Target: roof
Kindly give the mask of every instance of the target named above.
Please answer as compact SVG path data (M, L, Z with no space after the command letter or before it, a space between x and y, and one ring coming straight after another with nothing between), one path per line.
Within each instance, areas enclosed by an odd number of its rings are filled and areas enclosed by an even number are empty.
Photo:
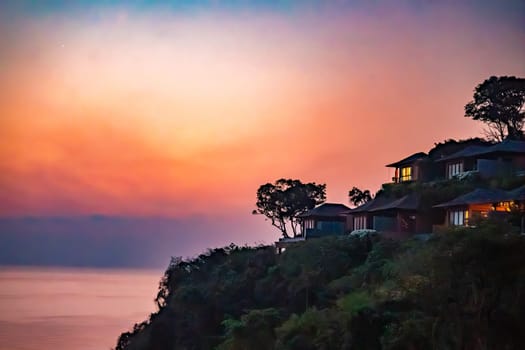
M490 148L492 152L499 151L508 152L521 153L525 153L525 141L519 140L512 140L508 139L492 146Z
M522 201L525 200L525 185L522 186L517 188L513 190L507 192L508 195L506 199L504 199L508 201L511 200L518 200Z
M491 146L495 143L476 138L472 138L465 140L457 141L452 139L446 140L442 143L437 143L433 148L428 151L428 155L430 159L437 160L441 158L446 157L460 151L467 147L472 146L477 146L486 147Z
M446 156L436 160L437 162L451 160L462 158L465 158L475 156L483 153L486 149L490 147L491 146L468 146L462 150L452 154L448 156Z
M383 205L381 205L369 210L369 211L373 212L378 211L395 209L410 210L417 210L419 206L419 195L416 193L411 193L398 199L397 199Z
M392 200L383 196L378 196L362 205L356 208L351 209L346 213L351 214L365 212L366 212L370 211L391 201Z
M473 191L458 197L450 201L434 206L435 207L449 207L465 205L474 204L490 203L508 200L507 198L512 191L507 192L502 190L492 189L477 189Z
M319 216L331 217L335 216L339 216L345 214L349 212L350 208L343 204L337 203L324 203L310 210L303 214L299 215L300 217Z
M428 158L427 154L423 152L418 152L397 162L390 164L386 165L386 167L397 167L405 165L409 165L421 160L424 160Z
M455 153L446 157L444 157L436 161L443 161L462 158L469 157L486 155L500 153L512 153L525 154L525 141L515 140L506 140L488 147L478 146L471 146L467 147L461 151Z
M378 211L395 209L410 210L416 210L419 206L419 197L417 193L412 193L399 198L390 198L382 196L376 198L356 208L350 210L348 213L351 214L366 212L373 212Z

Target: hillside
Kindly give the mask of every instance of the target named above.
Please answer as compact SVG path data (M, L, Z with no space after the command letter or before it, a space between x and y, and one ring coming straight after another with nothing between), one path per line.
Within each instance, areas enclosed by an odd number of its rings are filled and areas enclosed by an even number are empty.
M401 242L372 237L330 237L307 241L277 256L272 247L228 247L211 250L192 260L173 259L161 281L157 301L159 310L146 321L135 326L133 331L121 334L116 350L212 349L231 350L254 349L512 349L525 348L525 253L525 237L512 233L511 229L499 223L485 222L476 228L455 229L427 241L411 240Z

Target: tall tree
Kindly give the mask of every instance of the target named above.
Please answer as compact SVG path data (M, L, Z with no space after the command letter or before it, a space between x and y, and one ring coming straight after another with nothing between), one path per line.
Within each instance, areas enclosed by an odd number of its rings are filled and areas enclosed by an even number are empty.
M525 79L512 76L506 76L498 77L492 76L476 87L474 91L473 100L465 105L465 117L469 117L475 120L479 120L487 124L486 134L491 140L500 141L508 137L512 139L523 139L523 129L525 122Z
M363 191L356 187L353 187L349 192L349 196L350 202L357 206L364 204L372 199L372 197L369 190L365 190Z
M251 213L264 215L270 220L272 225L280 230L285 238L289 238L288 231L288 226L290 227L294 236L298 234L299 220L299 215L304 213L319 204L323 203L326 199L326 184L303 183L299 180L285 179L280 179L273 183L268 183L260 186L257 192L257 200L256 204L257 208Z

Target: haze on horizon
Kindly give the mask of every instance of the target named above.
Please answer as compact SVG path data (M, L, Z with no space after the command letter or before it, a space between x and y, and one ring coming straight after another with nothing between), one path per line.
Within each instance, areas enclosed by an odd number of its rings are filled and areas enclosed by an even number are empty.
M0 7L0 226L0 263L21 263L117 266L166 264L170 255L192 255L212 246L234 243L272 242L280 235L259 217L251 217L258 185L286 177L327 184L328 201L348 203L347 192L353 185L375 191L393 175L383 165L419 151L426 151L443 139L481 136L481 125L463 116L463 108L476 85L492 75L525 76L525 5L519 1L406 2L333 1L233 1L181 1L172 6L160 1L133 1L116 4L104 1L63 3L55 2L6 1Z

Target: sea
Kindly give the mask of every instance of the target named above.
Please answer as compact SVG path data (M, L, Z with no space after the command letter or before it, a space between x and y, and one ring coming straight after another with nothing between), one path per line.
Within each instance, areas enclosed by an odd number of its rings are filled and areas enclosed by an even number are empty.
M85 350L100 350L115 348L120 333L132 329L133 325L146 319L155 309L154 299L156 295L158 284L163 273L163 270L123 269L51 268L13 267L0 267L0 350L58 350L62 349Z

